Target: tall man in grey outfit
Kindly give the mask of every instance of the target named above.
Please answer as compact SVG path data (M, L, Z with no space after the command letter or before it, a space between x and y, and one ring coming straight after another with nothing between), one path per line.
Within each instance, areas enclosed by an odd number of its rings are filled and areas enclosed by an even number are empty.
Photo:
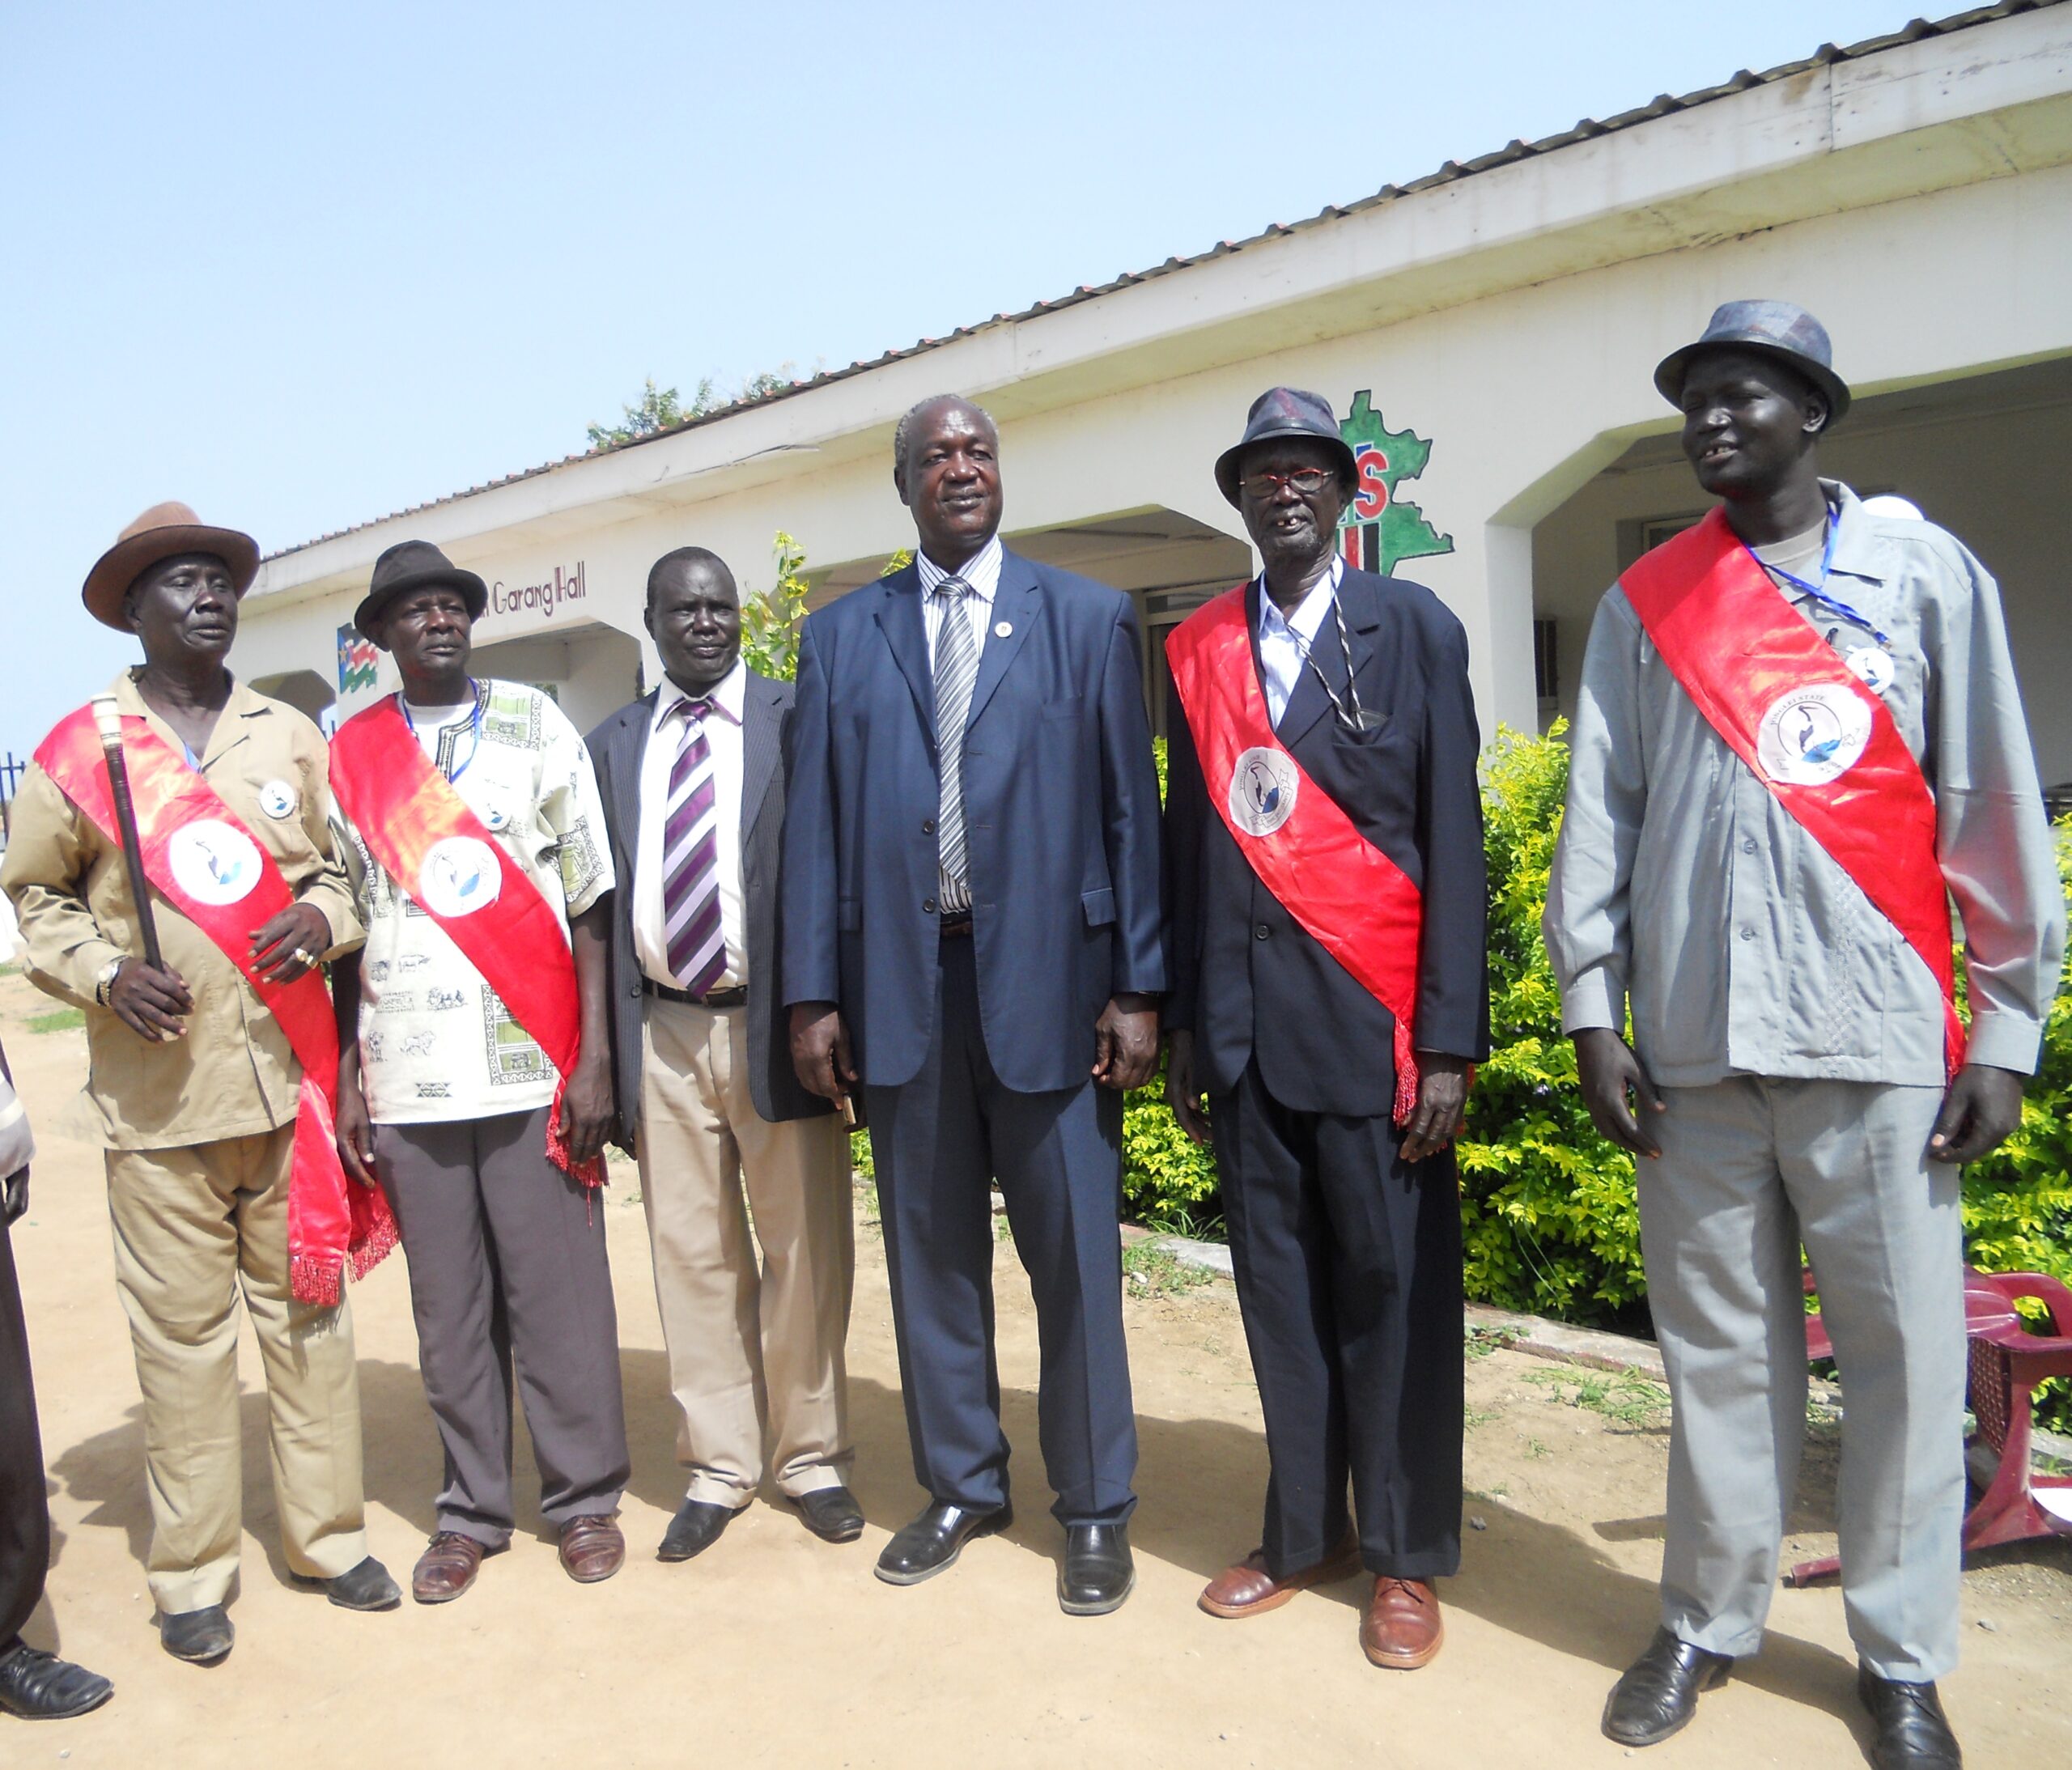
M1926 964L1771 783L1723 740L1666 661L1623 586L1600 605L1584 664L1567 806L1544 923L1585 1097L1599 1129L1635 1152L1650 1299L1675 1404L1659 1635L1611 1694L1604 1730L1629 1746L1667 1738L1761 1637L1800 1452L1806 1379L1799 1246L1813 1267L1848 1399L1838 1516L1847 1610L1881 1768L1960 1761L1933 1686L1956 1662L1964 1373L1959 1166L1985 1153L2019 1121L2022 1077L2033 1070L2064 945L2061 899L1995 584L1956 539L1929 524L1873 517L1845 486L1817 477L1815 443L1849 401L1817 321L1783 303L1722 307L1703 338L1663 362L1656 384L1684 412L1684 445L1702 486L1790 604L1887 708L1933 798L1934 855L1961 920L1972 1010L1966 1063L1947 1078L1942 991Z

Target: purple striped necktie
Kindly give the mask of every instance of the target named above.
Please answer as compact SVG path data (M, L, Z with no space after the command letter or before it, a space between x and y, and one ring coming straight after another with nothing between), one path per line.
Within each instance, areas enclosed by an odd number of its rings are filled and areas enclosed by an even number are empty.
M703 722L715 705L708 698L678 702L684 733L670 774L663 859L663 897L668 966L683 988L694 995L711 991L727 967L716 860L717 810L715 776Z

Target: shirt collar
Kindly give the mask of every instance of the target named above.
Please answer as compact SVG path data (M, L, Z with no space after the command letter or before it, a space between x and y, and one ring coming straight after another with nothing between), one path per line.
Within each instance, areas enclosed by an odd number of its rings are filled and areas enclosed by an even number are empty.
M743 723L745 691L746 667L738 657L730 673L701 698L709 699L715 708L737 726ZM671 716L677 705L693 698L665 674L660 685L653 725L658 730L664 719Z
M1284 616L1267 588L1263 571L1257 579L1262 631L1284 629L1305 639L1312 639L1321 625L1325 613L1342 581L1344 568L1344 557L1334 552L1328 569L1305 594L1292 616Z
M1820 482L1830 503L1837 511L1836 541L1830 569L1834 572L1871 581L1882 582L1891 575L1885 549L1875 528L1876 519L1866 511L1860 499L1849 487L1838 481L1823 478Z
M1004 558L1004 547L996 533L957 574L984 603L990 605L995 598ZM916 562L923 594L932 594L940 583L951 575L923 552L916 552Z

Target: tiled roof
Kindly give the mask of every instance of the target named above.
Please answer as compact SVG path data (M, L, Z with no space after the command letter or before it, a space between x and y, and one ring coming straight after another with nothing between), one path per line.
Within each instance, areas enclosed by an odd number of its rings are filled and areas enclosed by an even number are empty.
M1081 285L1068 294L955 329L945 337L927 337L840 369L826 370L778 389L740 400L634 441L575 453L322 535L267 557L274 558L399 517L436 508L484 491L532 478L602 454L635 448L913 357L994 327L1029 320L1452 182L1800 74L1815 68L1858 59L1898 45L1949 34L1997 19L2061 3L2063 0L2002 0L1935 21L1917 19L1899 31L1846 46L1824 44L1808 57L1758 73L1744 69L1718 84L1679 96L1661 95L1649 104L1604 119L1582 119L1571 129L1530 143L1516 138L1501 149L1465 161L1447 160L1436 171L1403 185L1386 185L1373 194L1289 224L1273 223L1258 233L1187 257L1170 257L1160 265L1100 284Z

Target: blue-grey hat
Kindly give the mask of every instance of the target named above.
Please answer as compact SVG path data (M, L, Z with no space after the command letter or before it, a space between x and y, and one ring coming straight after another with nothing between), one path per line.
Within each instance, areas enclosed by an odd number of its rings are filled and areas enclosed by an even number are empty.
M1238 506L1239 468L1244 453L1256 444L1293 436L1310 437L1328 443L1339 460L1342 480L1349 489L1357 483L1357 463L1353 450L1344 440L1330 402L1315 393L1278 386L1258 397L1249 411L1246 430L1239 442L1219 456L1215 466L1216 481L1229 503Z
M1829 427L1845 414L1852 400L1849 388L1832 368L1832 344L1824 326L1810 313L1790 302L1756 299L1726 303L1716 309L1701 338L1665 356L1654 371L1654 385L1672 405L1680 405L1684 380L1690 362L1701 351L1726 348L1749 350L1781 360L1819 388L1829 403Z

